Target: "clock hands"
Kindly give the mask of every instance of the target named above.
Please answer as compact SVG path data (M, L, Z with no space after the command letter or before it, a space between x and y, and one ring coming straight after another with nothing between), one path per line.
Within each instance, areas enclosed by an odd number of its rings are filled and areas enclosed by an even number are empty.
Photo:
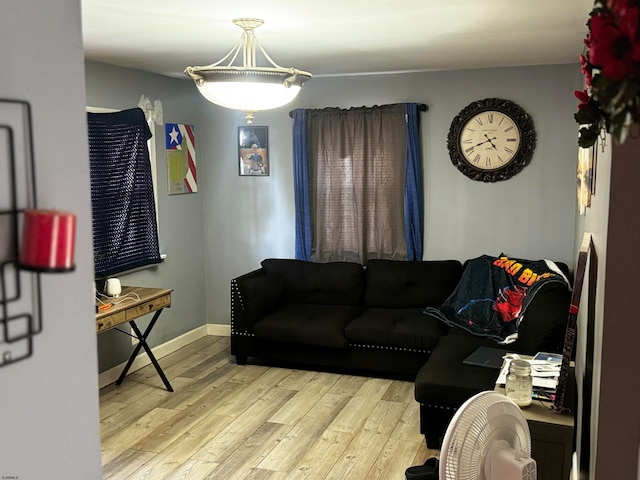
M498 139L496 138L498 137L489 138L485 132L484 136L488 139L475 145L474 148L478 146L482 145L488 142L489 143L490 143L493 148L497 150L497 147L493 144L492 140Z
M493 142L491 141L497 139L497 137L489 138L487 134L485 132L484 136L488 139L485 141L489 142L494 149L497 150L497 148ZM485 143L484 141L483 143Z

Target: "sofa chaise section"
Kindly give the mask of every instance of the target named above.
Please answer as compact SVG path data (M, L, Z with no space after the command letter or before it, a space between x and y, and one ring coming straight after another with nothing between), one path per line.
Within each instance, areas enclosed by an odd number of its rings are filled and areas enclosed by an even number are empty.
M446 336L442 337L426 363L420 369L415 380L415 398L420 404L420 428L426 439L428 447L436 449L440 448L448 424L459 407L470 397L482 391L494 389L497 373L495 369L463 364L464 359L481 346L503 349L508 352L533 355L540 351L549 352L562 352L570 301L570 292L563 284L555 283L543 286L526 310L524 319L518 328L518 339L513 343L506 345L500 345L488 338L473 335L459 328L452 328ZM563 270L567 271L566 265L560 264Z

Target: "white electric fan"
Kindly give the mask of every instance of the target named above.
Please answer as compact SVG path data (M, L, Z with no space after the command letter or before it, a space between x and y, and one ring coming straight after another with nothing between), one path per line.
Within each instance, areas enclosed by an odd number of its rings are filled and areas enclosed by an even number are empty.
M448 426L441 449L439 468L439 479L446 480L536 480L537 473L536 462L531 457L531 439L529 427L521 410L512 400L497 392L485 391L470 398L459 408Z

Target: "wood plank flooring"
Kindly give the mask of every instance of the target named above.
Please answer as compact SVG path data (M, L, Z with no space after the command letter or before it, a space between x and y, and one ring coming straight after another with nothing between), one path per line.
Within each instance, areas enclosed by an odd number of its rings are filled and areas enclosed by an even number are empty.
M229 337L207 336L159 360L175 391L167 392L151 364L127 377L121 386L111 385L100 390L100 403L103 480L198 480L209 479L232 480L291 480L295 479L342 480L403 480L406 467L420 464L439 452L427 448L419 429L418 405L413 398L413 382L253 365L238 366L229 354Z

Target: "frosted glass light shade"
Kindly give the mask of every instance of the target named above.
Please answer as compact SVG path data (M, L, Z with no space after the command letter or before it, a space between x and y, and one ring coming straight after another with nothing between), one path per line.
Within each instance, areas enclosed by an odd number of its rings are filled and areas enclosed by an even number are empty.
M302 87L295 85L286 88L283 84L251 82L207 82L197 86L198 90L206 99L213 103L227 108L245 111L259 111L273 109L287 104L293 100L297 95Z

